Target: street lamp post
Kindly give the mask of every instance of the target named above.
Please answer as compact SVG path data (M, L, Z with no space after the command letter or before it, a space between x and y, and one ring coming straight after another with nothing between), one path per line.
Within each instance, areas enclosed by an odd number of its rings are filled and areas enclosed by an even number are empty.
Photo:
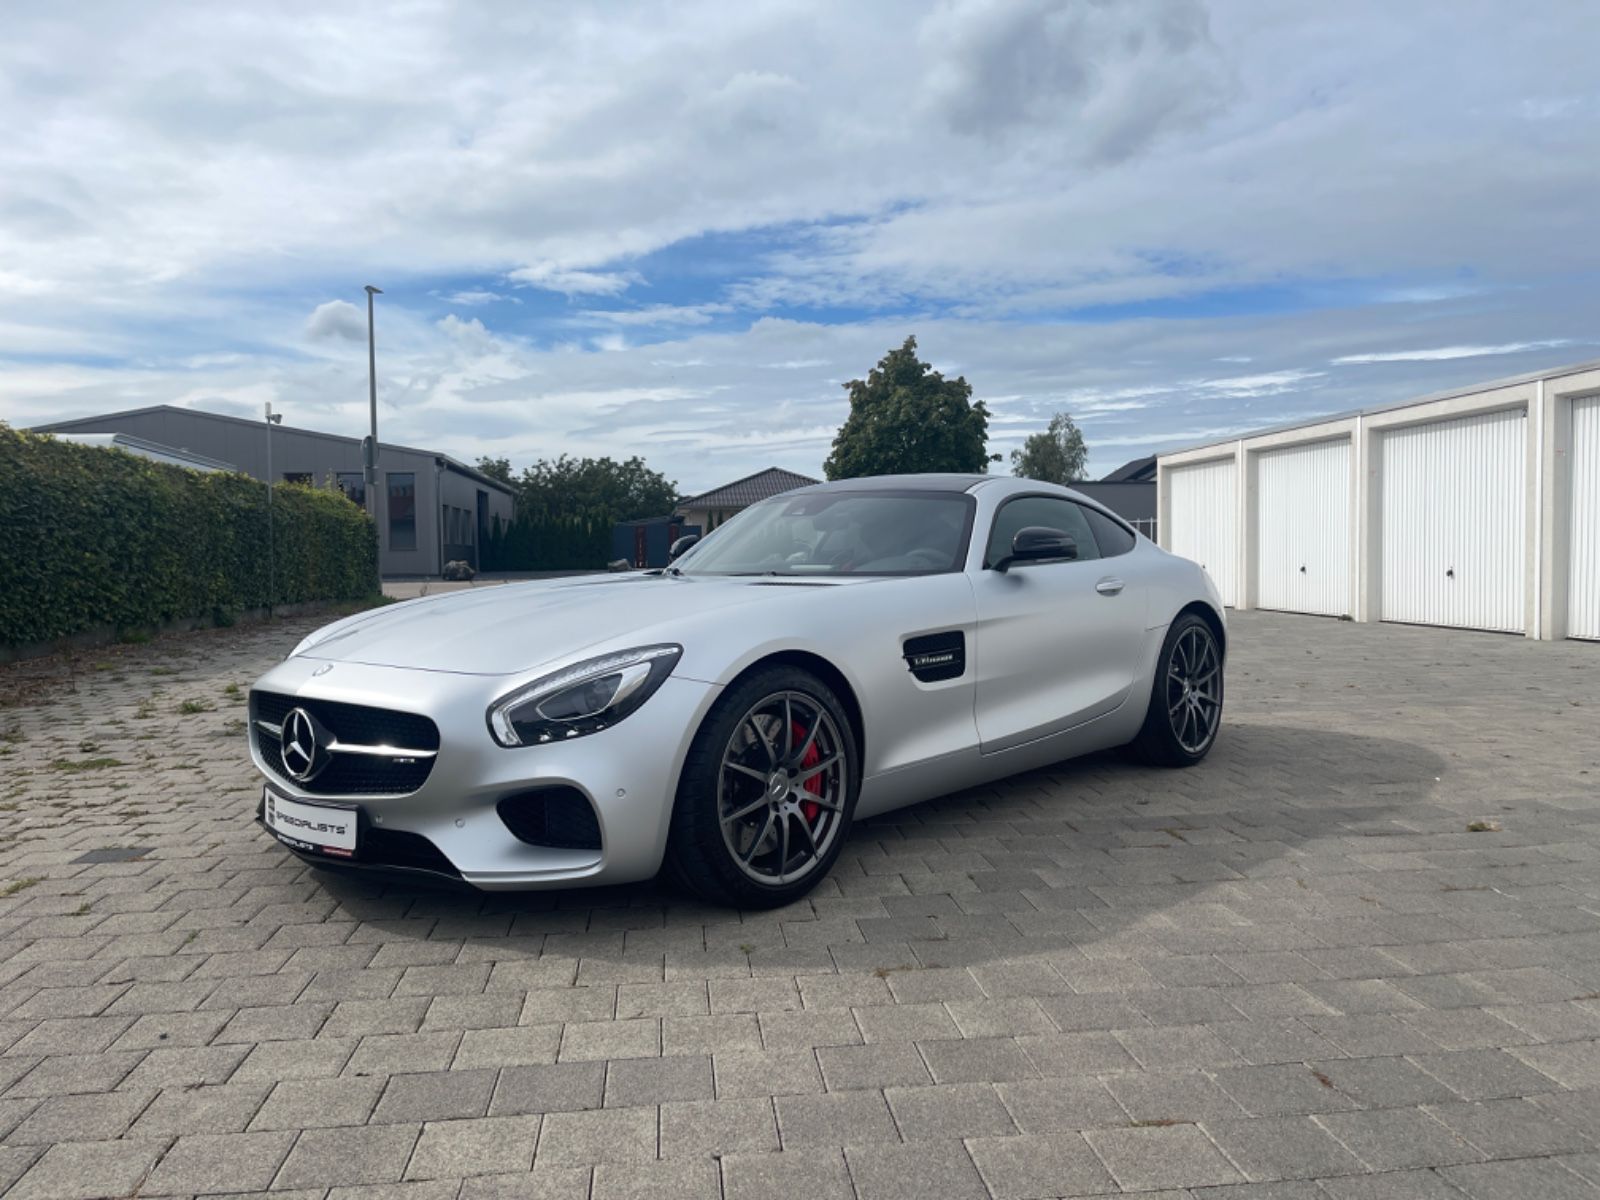
M371 512L376 523L378 513L376 489L378 452L375 352L374 296L383 292L373 285L366 285L369 335L369 381L370 433L365 455L363 472L365 489L371 497Z
M267 402L265 406L266 438L266 471L268 522L268 550L269 576L266 606L270 617L275 591L274 530L273 498L274 494L274 484L272 462L272 429L275 424L281 424L282 414L273 414L271 402Z

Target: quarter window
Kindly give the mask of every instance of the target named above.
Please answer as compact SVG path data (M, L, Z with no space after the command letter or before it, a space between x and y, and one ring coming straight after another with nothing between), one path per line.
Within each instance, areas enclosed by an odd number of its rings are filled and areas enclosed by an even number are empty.
M391 473L387 474L389 542L391 551L416 550L415 473Z
M1059 530L1072 536L1078 545L1077 561L1100 558L1099 549L1083 508L1069 500L1046 496L1024 496L1012 500L1003 505L996 516L985 554L985 567L989 567L1009 553L1015 535L1021 528L1036 526Z
M1083 511L1095 537L1101 556L1107 558L1118 556L1130 552L1136 544L1136 536L1123 525L1095 509L1084 507Z

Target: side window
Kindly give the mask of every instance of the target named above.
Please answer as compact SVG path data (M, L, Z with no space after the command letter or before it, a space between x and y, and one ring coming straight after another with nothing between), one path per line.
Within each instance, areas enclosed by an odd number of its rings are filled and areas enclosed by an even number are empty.
M1007 501L997 513L986 549L984 566L988 567L1008 553L1015 534L1024 527L1038 526L1060 530L1072 536L1077 541L1079 562L1100 557L1094 535L1082 507L1068 500L1045 496L1027 496Z
M415 550L417 545L416 533L415 476L413 472L388 472L387 476L389 537L391 550Z
M1085 507L1083 511L1095 537L1101 557L1110 558L1131 552L1136 543L1136 537L1131 531L1097 510Z

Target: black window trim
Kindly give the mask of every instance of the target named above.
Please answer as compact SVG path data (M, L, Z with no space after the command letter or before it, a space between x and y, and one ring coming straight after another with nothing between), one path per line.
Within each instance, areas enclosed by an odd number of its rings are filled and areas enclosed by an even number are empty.
M1138 546L1138 534L1125 520L1094 502L1068 495L1042 491L1029 491L1007 496L995 509L988 533L983 542L983 556L980 569L986 571L995 570L988 558L989 544L1001 514L1006 507L1015 501L1034 498L1059 500L1076 505L1081 508L1094 510L1109 518L1135 538L1134 549ZM1132 550L1116 555L1106 556L1099 553L1098 539L1096 539L1097 558L1093 560L1079 559L1056 559L1042 560L1045 565L1052 563L1107 560L1120 557Z

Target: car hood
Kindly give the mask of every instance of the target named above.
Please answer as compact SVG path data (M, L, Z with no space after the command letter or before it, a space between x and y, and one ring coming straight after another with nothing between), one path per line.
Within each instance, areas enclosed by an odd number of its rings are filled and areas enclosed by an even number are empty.
M828 581L733 577L684 577L626 574L479 587L372 610L337 622L314 634L299 654L312 659L469 674L500 675L519 673L631 633L639 633L641 643L669 639L660 629L678 619L703 618L708 612L769 602L802 588L815 594L873 581L867 578Z

